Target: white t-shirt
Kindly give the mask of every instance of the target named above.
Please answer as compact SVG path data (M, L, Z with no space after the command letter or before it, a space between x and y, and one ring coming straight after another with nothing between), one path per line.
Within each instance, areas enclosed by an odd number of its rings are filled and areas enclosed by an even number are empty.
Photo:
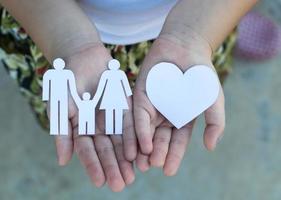
M131 44L156 38L159 34L161 30L165 20L169 12L175 4L176 4L177 0L78 0L81 7L86 13L90 18L97 28L102 41L109 44Z

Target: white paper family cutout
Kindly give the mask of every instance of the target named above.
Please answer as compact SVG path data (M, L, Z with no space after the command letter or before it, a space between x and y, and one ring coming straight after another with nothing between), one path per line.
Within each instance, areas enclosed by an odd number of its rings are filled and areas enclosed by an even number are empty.
M178 129L179 129L194 119L212 105L213 105L218 97L220 86L218 78L215 72L210 67L203 65L196 65L192 67L185 72L184 73L174 64L166 62L161 62L153 67L148 74L146 82L146 91L149 99L156 109Z
M105 129L106 134L122 134L123 118L123 111L129 109L127 101L127 97L131 96L132 92L126 75L122 70L119 70L120 64L118 60L112 59L108 64L109 70L106 70L102 75L100 79L96 93L92 100L90 93L86 92L82 94L82 100L79 96L76 89L75 77L72 71L65 69L65 63L63 59L59 58L56 58L53 63L54 69L47 70L43 77L42 96L42 101L50 101L50 135L68 135L68 101L69 91L77 106L79 113L78 135L95 135L95 112L98 102L101 101L99 109L101 110L105 110Z

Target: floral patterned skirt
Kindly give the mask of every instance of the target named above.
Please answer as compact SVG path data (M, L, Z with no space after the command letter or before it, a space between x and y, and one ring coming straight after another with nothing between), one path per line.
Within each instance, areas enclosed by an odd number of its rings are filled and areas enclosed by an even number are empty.
M44 102L42 102L41 97L42 75L51 66L38 48L24 30L4 8L3 9L0 4L0 61L2 62L8 73L12 78L16 80L22 93L28 100L39 122L42 127L48 129L48 120L46 112L46 106ZM153 41L147 41L136 44L123 46L124 45L112 45L104 44L110 50L112 57L119 60L131 83L135 81L139 70L139 66L143 60L148 51L151 46ZM222 82L231 70L231 55L236 39L236 33L232 32L218 50L213 54L213 63ZM129 66L125 68L124 66Z

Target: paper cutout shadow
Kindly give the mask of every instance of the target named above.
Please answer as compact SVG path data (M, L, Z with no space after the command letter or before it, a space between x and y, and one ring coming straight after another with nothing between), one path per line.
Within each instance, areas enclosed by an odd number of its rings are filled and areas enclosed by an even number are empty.
M101 101L99 109L101 110L105 110L105 134L122 134L123 120L123 111L129 109L127 101L127 97L131 96L132 92L127 78L125 73L121 70L119 61L114 59L108 62L108 66L109 70L106 70L101 76L96 93L92 100L90 93L86 92L82 94L82 100L79 96L76 89L76 85L74 75L72 71L64 69L66 63L60 58L56 58L53 63L54 69L51 69L46 72L43 77L43 88L42 101L50 101L50 135L68 135L68 88L70 93L75 102L79 112L79 120L78 135L95 135L95 110L99 101Z

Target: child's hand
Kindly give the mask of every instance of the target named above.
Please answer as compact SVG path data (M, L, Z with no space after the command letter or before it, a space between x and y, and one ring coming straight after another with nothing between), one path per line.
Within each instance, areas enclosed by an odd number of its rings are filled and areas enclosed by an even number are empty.
M164 173L169 176L176 174L177 171L191 136L194 121L190 123L178 130L169 123L153 106L146 95L145 88L147 75L150 69L156 64L160 62L170 62L175 64L185 71L191 66L197 64L204 64L213 68L211 60L211 51L205 40L188 43L190 44L185 44L178 39L169 35L161 37L155 41L150 51L144 60L139 77L138 77L134 92L134 115L136 131L140 147L140 151L137 157L137 166L141 171L145 171L149 169L150 165L157 167L163 167ZM208 150L213 150L223 133L225 122L224 97L222 89L218 98L214 105L204 112L205 116L206 126L204 136L204 144Z
M126 160L134 161L137 153L136 138L133 127L132 111L124 114L124 132L123 136L110 136L104 135L104 116L97 112L96 122L97 132L95 136L78 136L78 111L74 101L70 97L69 106L69 127L70 133L66 136L57 136L55 140L58 154L58 161L60 165L66 165L71 158L74 149L82 164L85 168L92 181L97 187L101 187L106 182L113 191L120 191L127 185L134 181L134 172L132 163ZM75 75L78 94L81 96L83 92L90 92L92 97L93 97L101 75L103 71L107 69L108 62L111 58L109 54L103 45L97 45L97 46L86 48L64 59L66 60L66 67L72 70ZM124 158L123 151L125 155Z

